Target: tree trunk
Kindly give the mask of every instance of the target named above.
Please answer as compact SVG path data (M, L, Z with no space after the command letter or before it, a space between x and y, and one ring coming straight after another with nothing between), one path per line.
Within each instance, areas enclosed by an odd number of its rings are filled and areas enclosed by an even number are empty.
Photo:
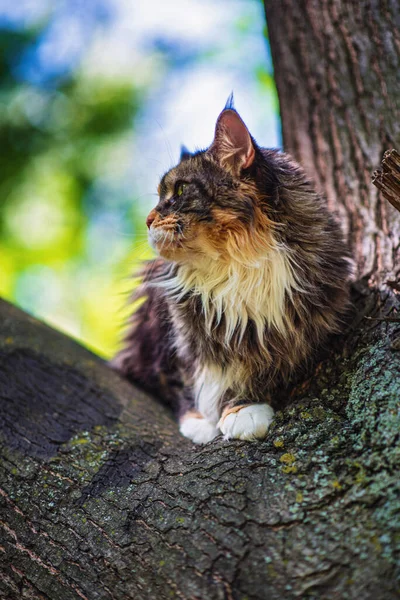
M400 145L400 93L399 84L400 62L400 5L398 0L265 0L266 13L277 88L279 96L285 149L296 157L314 179L322 192L327 196L330 207L337 210L349 239L357 266L358 277L372 277L373 283L380 285L388 274L392 275L396 263L398 275L400 269L399 254L400 220L396 212L371 185L371 175L380 164L384 151Z
M338 1L275 0L267 3L267 15L282 114L285 144L310 171L346 224L363 280L354 286L355 316L347 331L318 366L314 377L293 391L293 404L279 413L265 442L215 441L201 448L178 435L177 425L165 409L110 371L105 364L78 344L0 301L0 443L2 599L105 600L187 599L386 599L399 598L400 510L399 462L400 328L396 319L396 255L399 251L399 215L370 185L370 174L378 167L383 150L392 145L400 123L395 75L400 46L395 27L395 3L352 3L351 11Z

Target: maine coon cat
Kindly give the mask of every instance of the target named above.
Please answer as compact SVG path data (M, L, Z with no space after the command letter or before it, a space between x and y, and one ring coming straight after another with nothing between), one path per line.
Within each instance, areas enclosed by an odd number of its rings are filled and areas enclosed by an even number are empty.
M206 443L222 432L225 439L236 438L251 440L264 437L273 418L272 400L276 389L287 385L291 377L308 362L331 333L338 330L348 303L349 260L340 229L329 212L324 199L318 195L298 164L286 154L258 146L232 104L228 103L217 120L214 140L208 149L191 154L184 150L180 163L163 176L158 188L159 202L147 218L150 243L159 256L144 267L140 286L135 291L133 300L142 299L140 307L133 313L123 349L114 359L113 366L126 376L170 405L178 415L181 433L197 443Z

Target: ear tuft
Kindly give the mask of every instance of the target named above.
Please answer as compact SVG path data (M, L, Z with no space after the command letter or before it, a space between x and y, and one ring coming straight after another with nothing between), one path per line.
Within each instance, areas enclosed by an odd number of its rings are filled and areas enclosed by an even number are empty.
M234 104L234 95L233 90L230 95L229 95L225 105L224 110L229 109L235 109Z
M255 149L252 138L245 124L235 109L231 108L227 108L222 111L217 120L214 139L208 151L209 151L221 166L237 176L240 175L241 171L251 166L255 157Z
M190 152L185 145L182 144L181 146L180 161L184 161L188 159L192 156Z

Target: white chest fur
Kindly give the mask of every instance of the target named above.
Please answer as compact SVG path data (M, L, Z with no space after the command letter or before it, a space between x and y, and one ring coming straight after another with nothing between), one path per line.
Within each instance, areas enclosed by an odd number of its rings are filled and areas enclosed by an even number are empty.
M232 259L227 263L221 260L211 260L205 257L195 265L187 264L180 265L176 276L166 283L166 287L178 298L190 293L198 295L201 299L204 312L206 328L211 336L213 328L224 316L225 326L225 337L224 342L228 346L235 332L239 330L242 337L250 319L256 326L259 342L263 347L266 326L274 327L284 335L286 326L285 313L286 296L291 297L294 289L299 289L286 248L276 247L263 255L259 255L256 261L244 263ZM230 399L245 397L246 377L240 362L223 369L217 365L203 364L197 368L194 379L194 391L197 410L211 423L216 424L220 416L221 401L225 393L230 389ZM181 349L185 343L185 332L178 326Z
M210 260L206 258L195 266L185 264L180 266L176 276L165 285L173 292L182 297L189 291L201 297L207 326L209 330L224 317L226 325L225 334L225 341L227 345L238 327L243 336L249 319L255 323L259 340L262 345L266 325L274 327L284 334L285 328L285 298L292 295L292 291L299 288L294 275L291 262L285 249L280 248L269 252L264 256L260 256L257 261L250 264L232 260L227 263L217 260Z

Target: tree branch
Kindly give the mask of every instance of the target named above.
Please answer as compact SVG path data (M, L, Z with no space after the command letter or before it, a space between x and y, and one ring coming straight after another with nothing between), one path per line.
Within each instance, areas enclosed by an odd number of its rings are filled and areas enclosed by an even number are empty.
M396 516L399 493L397 438L400 358L396 344L396 322L379 323L372 329L367 321L349 329L326 360L321 361L309 383L293 394L291 406L279 412L265 441L257 443L217 440L199 448L180 436L176 424L162 406L133 387L78 344L0 300L0 500L3 560L0 570L0 597L8 600L33 599L107 600L190 599L288 599L303 598L396 600L397 596L396 567L400 553ZM357 298L359 315L380 303L370 292ZM391 313L390 297L385 295L380 306L383 314Z

